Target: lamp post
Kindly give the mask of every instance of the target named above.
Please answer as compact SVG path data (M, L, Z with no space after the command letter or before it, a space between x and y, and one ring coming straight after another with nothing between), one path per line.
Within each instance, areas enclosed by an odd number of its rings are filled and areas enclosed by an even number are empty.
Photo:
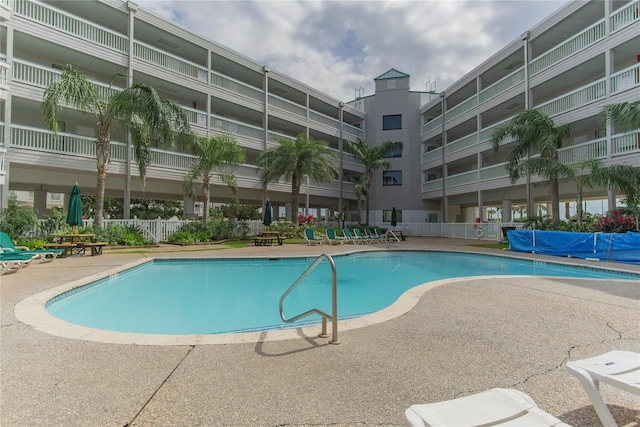
M445 93L444 91L439 94L441 101L441 128L442 150L441 156L442 158L442 202L441 206L442 212L442 223L447 223L447 215L448 207L446 191L446 169L445 148L446 142L445 119Z
M340 125L339 132L339 150L340 156L339 189L339 200L338 211L341 212L343 211L343 184L344 174L343 170L344 166L344 157L343 124L344 102L339 102L339 121Z

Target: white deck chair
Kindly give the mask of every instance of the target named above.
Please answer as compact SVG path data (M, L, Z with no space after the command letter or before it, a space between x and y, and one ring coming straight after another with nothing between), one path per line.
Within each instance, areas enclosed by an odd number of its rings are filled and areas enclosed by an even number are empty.
M428 404L421 404L413 405L405 411L405 417L408 425L414 427L439 426L463 426L467 427L492 426L517 426L544 427L569 426L556 418L538 408L534 401L527 395L517 390L509 389L495 388L484 392L456 399Z
M590 358L567 362L566 367L568 371L579 379L600 419L605 427L618 427L605 403L599 391L599 381L640 396L640 354L629 351L611 351L604 354Z

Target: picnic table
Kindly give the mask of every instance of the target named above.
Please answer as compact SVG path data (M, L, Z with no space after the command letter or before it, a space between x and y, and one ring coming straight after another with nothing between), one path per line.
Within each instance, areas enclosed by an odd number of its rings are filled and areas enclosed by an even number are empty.
M60 253L59 257L63 258L69 255L84 255L87 247L91 252L91 256L101 255L103 247L107 245L107 242L96 242L95 239L96 235L91 233L81 234L76 234L71 233L67 234L58 234L53 236L58 241L43 246L49 249L63 249L63 252Z
M280 234L280 232L274 231L264 231L259 234L253 237L255 247L256 246L272 246L275 240L277 241L279 246L283 244L284 238Z

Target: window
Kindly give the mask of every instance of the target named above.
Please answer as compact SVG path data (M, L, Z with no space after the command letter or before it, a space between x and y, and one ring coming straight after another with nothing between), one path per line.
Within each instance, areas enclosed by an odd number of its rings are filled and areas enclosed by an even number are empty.
M384 158L397 158L402 157L402 148L400 147L396 147L394 148L393 148L388 152L384 155Z
M383 171L383 186L397 186L402 185L402 171Z
M383 222L388 223L392 222L391 221L392 210L383 210ZM397 221L398 223L402 222L402 211L400 210L396 210L397 216Z
M391 130L402 129L402 115L390 115L386 116L383 116L383 130Z

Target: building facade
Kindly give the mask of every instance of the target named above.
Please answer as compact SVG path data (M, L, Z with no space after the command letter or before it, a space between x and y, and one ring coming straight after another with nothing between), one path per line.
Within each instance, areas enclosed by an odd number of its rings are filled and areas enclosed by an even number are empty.
M127 86L127 77L152 86L163 96L183 106L195 134L203 137L231 131L248 157L237 173L240 203L262 205L268 197L278 212L290 212L290 184L283 181L262 188L256 158L263 150L276 146L278 138L292 138L301 133L326 141L335 152L341 172L332 183L304 182L301 197L303 207L325 215L345 209L354 218L358 199L353 182L365 169L343 150L345 142L360 138L372 145L395 139L403 142L403 151L389 154L390 170L376 170L370 198L371 223L385 223L395 206L404 222L470 222L485 215L488 207L501 208L506 221L514 206L525 204L528 196L542 203L548 200L547 189L539 176L511 184L504 168L506 148L494 155L489 142L493 129L517 113L533 107L551 116L557 124L573 124L574 132L560 155L567 163L597 157L608 163L625 163L640 167L640 143L638 133L620 133L605 124L599 113L604 105L640 99L640 1L572 1L439 94L410 91L410 76L393 68L375 79L375 94L347 102L337 100L294 79L138 7L135 3L118 0L62 1L0 0L0 208L5 206L9 191L32 191L36 212L46 213L47 195L68 192L76 180L88 196L96 192L95 118L64 107L59 114L60 132L56 136L47 130L39 108L46 86L57 78L66 64L72 64L90 78L105 95ZM106 196L176 200L184 200L186 214L193 213L194 201L185 197L182 183L194 156L156 145L144 189L124 133L116 129L112 135L112 158L107 177ZM229 203L233 193L217 178L210 193L212 202ZM561 184L561 200L574 200L575 188L569 181ZM588 190L587 197L615 197L601 189Z

